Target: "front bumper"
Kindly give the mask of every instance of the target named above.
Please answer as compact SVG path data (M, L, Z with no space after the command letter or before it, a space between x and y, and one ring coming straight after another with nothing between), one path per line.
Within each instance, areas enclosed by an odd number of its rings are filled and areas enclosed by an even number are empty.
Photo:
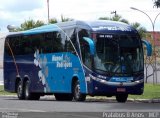
M126 94L141 95L143 93L144 83L144 79L139 80L132 82L112 82L101 79L99 79L94 77L93 76L91 80L87 82L88 88L88 94L93 96L97 95L104 96L113 96L117 94L125 93ZM126 90L124 91L118 91L116 90L121 89Z

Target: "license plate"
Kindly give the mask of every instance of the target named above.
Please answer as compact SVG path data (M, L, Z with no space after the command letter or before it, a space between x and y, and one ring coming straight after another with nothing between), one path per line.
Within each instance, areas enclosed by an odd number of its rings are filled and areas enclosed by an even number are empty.
M124 88L117 88L117 92L126 92L126 89Z

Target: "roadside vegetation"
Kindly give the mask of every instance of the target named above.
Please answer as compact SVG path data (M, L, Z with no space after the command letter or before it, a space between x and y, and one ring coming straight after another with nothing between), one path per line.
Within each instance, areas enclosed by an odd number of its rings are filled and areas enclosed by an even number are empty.
M160 99L160 84L154 84L156 85L150 84L145 84L144 91L143 95L129 95L129 98L136 99Z
M2 85L0 85L0 96L3 95L16 95L16 93L11 93L4 91L4 86Z
M129 94L128 99L135 100L141 100L146 99L151 100L156 99L160 99L160 84L145 83L144 91L142 95L130 95ZM116 99L114 96L110 98L111 97L106 98L104 95L104 97L100 96L97 96L93 98L101 100L110 99ZM88 96L88 98L92 98L90 97Z
M149 83L145 84L144 91L143 95L129 95L129 99L160 99L160 84L154 84L156 85L151 84L147 84ZM4 91L4 86L2 85L0 85L0 95L16 95L16 93L11 93ZM96 98L99 99L106 99L106 97L94 97L95 100Z

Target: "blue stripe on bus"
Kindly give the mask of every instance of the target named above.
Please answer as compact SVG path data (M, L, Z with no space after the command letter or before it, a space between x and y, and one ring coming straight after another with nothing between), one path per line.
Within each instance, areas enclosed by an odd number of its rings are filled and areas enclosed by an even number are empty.
M51 24L50 25L46 25L36 28L22 32L22 34L26 35L35 34L48 32L59 31L61 30L56 26L58 25Z

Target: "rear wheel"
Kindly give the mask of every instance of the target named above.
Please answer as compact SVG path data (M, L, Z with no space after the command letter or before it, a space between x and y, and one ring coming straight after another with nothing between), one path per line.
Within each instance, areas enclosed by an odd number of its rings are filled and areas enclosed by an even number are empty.
M60 93L55 93L54 96L55 94L55 99L59 101L72 101L73 97L73 95L72 94Z
M23 100L25 98L24 94L24 90L22 85L22 81L19 81L17 85L17 95L20 100Z
M124 103L127 101L128 95L129 94L117 94L116 97L117 102Z
M82 94L80 90L81 90L79 81L78 80L74 82L73 87L73 96L75 101L85 101L86 97L86 94Z
M40 95L36 93L31 93L29 89L30 87L30 83L28 79L25 83L24 91L24 95L26 100L39 100L40 99Z

